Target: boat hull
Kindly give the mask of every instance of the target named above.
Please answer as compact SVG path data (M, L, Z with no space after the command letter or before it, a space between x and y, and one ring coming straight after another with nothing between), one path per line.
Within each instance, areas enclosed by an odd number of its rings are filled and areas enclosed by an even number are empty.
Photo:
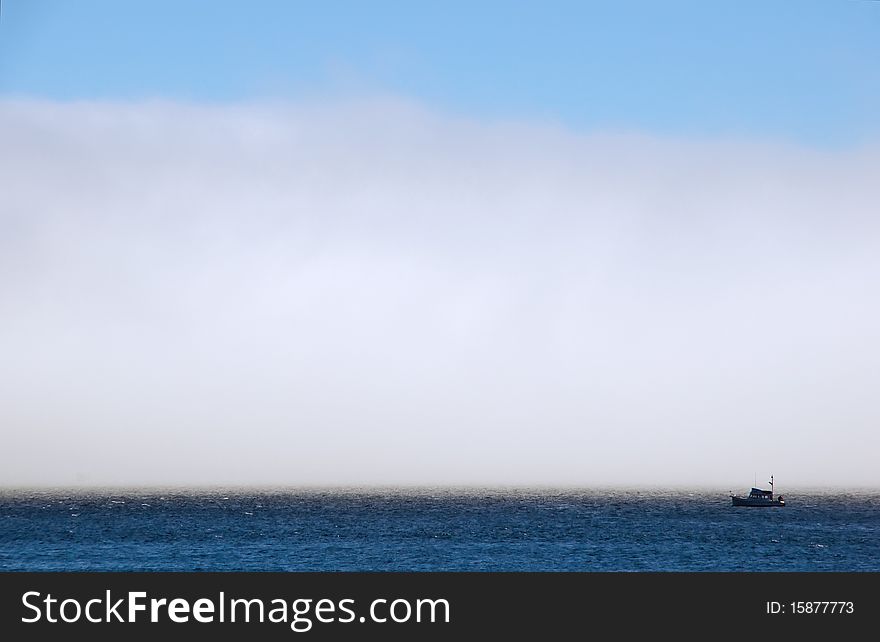
M784 507L786 503L782 500L768 500L748 498L745 497L731 496L733 506L756 507Z

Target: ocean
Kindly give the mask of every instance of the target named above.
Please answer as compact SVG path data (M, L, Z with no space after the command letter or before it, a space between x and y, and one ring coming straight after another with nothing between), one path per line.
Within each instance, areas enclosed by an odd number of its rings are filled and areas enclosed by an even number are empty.
M787 488L784 508L733 508L726 490L669 491L634 489L609 490L541 489L372 489L185 490L181 489L80 491L62 490L0 490L0 571L697 571L880 571L880 492L802 491Z

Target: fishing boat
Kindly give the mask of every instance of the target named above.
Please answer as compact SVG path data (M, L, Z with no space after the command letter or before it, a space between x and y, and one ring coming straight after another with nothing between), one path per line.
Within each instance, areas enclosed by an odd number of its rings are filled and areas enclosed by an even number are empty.
M780 507L785 506L785 501L782 495L774 497L774 479L771 474L770 483L770 490L766 490L753 487L748 496L744 497L737 495L731 495L732 503L733 506L761 507Z

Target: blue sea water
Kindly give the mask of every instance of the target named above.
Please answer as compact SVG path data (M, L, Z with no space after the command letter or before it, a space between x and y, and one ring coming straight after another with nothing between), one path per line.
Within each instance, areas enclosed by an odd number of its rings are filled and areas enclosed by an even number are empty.
M0 491L0 570L29 571L87 570L110 571L880 571L880 492L786 492L786 508L733 508L725 491L665 492L649 490L435 489L234 490L192 491L163 489L130 491Z

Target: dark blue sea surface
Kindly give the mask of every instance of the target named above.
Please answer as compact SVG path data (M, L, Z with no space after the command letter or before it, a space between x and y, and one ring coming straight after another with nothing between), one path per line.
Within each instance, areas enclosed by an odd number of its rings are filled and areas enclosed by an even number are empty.
M31 571L82 570L109 571L805 571L880 571L880 492L786 492L785 508L733 508L725 491L667 492L642 490L458 489L336 489L332 490L102 491L0 491L0 570Z

